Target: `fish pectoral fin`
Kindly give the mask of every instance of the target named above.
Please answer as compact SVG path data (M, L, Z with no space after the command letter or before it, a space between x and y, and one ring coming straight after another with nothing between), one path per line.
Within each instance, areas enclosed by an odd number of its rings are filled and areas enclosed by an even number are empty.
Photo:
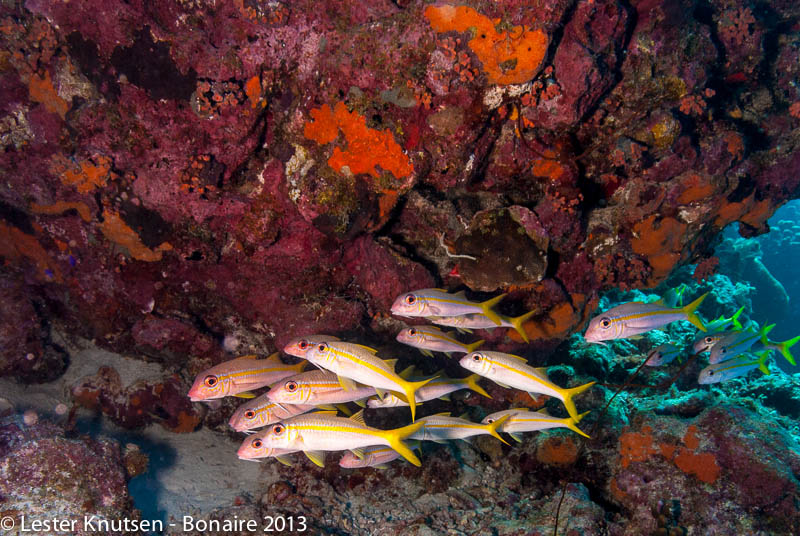
M337 411L337 407L331 404L321 404L316 406L316 408L323 410L330 411Z
M365 455L363 449L359 448L353 448L355 449L350 449L350 453L351 451L359 460L363 460Z
M474 332L471 329L467 328L456 327L455 329L460 333L465 334L470 334Z
M279 455L274 458L280 463L287 466L291 467L293 464L291 460L288 455Z
M420 352L424 355L433 359L434 355L430 350L426 349L420 349Z
M447 444L448 442L448 440L442 439L433 439L430 441L432 441L439 444Z
M438 398L441 400L448 401L452 400L451 399L450 394L446 394Z
M406 380L410 378L413 374L415 370L415 366L414 365L410 365L401 371L398 375L402 378Z
M390 468L389 467L387 464L379 464L372 467L383 470Z
M307 450L302 452L315 464L320 467L324 467L324 451Z
M386 392L384 389L376 388L378 387L375 388L376 394L379 400L383 401Z
M449 412L440 412L442 413L437 413L433 415L435 416L451 416L451 413Z
M505 354L508 356L520 361L524 363L527 363L527 359L523 357L517 355L511 354Z
M352 415L352 411L350 409L346 404L341 403L335 405L335 408L344 415L346 416L350 416Z
M247 391L239 393L238 393L234 395L233 396L244 399L252 399L257 397L254 393Z
M342 388L346 391L350 391L357 390L357 385L355 381L351 379L342 376L338 376L338 380Z
M366 397L365 399L361 399L353 401L355 404L362 408L362 409L366 407L366 403L365 400L367 400Z
M522 441L522 435L518 433L514 432L508 432L509 436L516 441L521 443Z
M397 363L399 359L394 358L392 359L387 359L383 360L389 368L390 370L394 371Z
M495 383L502 387L507 389L511 389L512 388L508 385L498 381L494 380L493 380Z

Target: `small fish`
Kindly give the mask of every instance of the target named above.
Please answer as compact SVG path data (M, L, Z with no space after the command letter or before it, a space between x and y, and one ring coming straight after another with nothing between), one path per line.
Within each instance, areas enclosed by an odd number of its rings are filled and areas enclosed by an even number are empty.
M793 337L795 338L780 342L772 341L768 339L765 342L761 340L757 341L751 348L751 352L757 354L764 350L774 350L779 351L790 364L796 365L796 361L790 351L791 347L800 342L800 336Z
M464 378L454 378L436 377L416 392L416 401L418 404L428 401L441 398L445 399L450 393L464 389L470 389L488 398L492 397L476 382L481 378L477 373ZM408 402L392 394L388 394L382 399L371 399L367 402L368 408L382 408L408 406Z
M564 418L559 418L551 416L544 410L536 411L532 411L527 408L516 408L495 412L485 417L481 422L485 424L492 423L504 416L508 415L509 419L505 421L500 431L507 433L514 439L519 442L521 441L521 433L526 432L530 432L562 427L567 428L585 437L589 438L589 436L579 429L576 425L588 412L578 415L577 420L570 417Z
M648 355L645 365L654 367L668 364L683 352L683 349L669 343L665 343L651 350Z
M478 435L491 435L504 443L509 444L496 432L510 416L505 416L492 423L483 424L470 421L462 417L451 417L449 411L421 418L419 422L423 423L423 427L411 435L410 439L425 440L440 442L450 440L465 439Z
M361 345L336 341L320 342L307 352L306 359L318 366L337 374L344 389L353 390L357 389L356 382L374 387L378 396L382 398L385 391L389 391L404 394L409 403L413 422L415 418L416 403L415 394L418 389L426 384L434 378L413 382L409 382L394 371L396 360L384 360L375 355L377 350Z
M704 333L706 329L699 317L695 314L696 310L709 293L705 293L693 302L681 308L671 308L655 303L632 302L617 306L597 316L591 320L584 336L586 342L597 343L603 341L622 338L628 338L663 326L678 320L688 320Z
M529 341L528 335L523 326L524 322L533 316L537 312L534 310L516 317L509 317L497 314L501 321L499 326L492 320L483 314L475 313L458 316L438 316L426 317L426 320L434 324L443 326L452 327L459 331L469 333L474 329L483 329L490 330L498 327L513 328L527 344Z
M441 289L423 289L404 294L397 298L391 308L392 314L408 317L451 316L457 316L475 313L481 313L494 322L495 326L500 326L502 322L499 316L491 308L502 300L506 294L502 294L484 302L473 302L468 300L463 291L453 294Z
M733 359L719 363L710 365L701 370L698 379L698 384L708 384L719 383L748 374L752 370L758 369L769 376L770 372L766 363L770 352L766 351L759 356L755 356L751 354L745 354Z
M764 327L757 331L750 329L742 331L733 332L719 340L710 350L709 364L717 364L732 359L741 354L748 351L757 341L761 340L766 344L766 335L775 327L775 323Z
M423 354L433 358L432 350L449 354L452 352L469 353L475 350L483 344L483 340L468 344L461 343L444 332L432 326L420 326L405 329L400 331L396 338L397 341L407 345L415 347L421 350Z
M309 335L304 337L298 337L293 339L284 347L283 351L288 354L300 358L304 358L307 351L315 344L329 340L334 341L341 340L336 337L327 335Z
M242 432L262 427L312 410L316 407L312 405L282 405L274 403L267 397L267 393L245 403L239 406L234 412L229 420L229 424L236 432Z
M399 453L387 446L376 445L363 448L363 458L358 458L354 453L347 451L342 457L339 462L340 467L352 469L358 468L373 467L380 469L388 468L387 464L401 457ZM420 449L420 441L408 441L412 450L416 450Z
M355 389L345 390L342 386L336 374L330 371L314 370L286 378L275 384L266 395L270 401L281 404L294 404L327 405L339 404L363 400L376 394L374 387L359 385Z
M193 402L221 398L227 396L237 396L243 398L252 398L256 396L248 391L274 383L283 378L301 372L305 366L305 362L301 362L295 365L288 365L282 362L277 352L264 359L259 359L254 355L245 356L230 360L210 368L197 375L188 395Z
M292 465L288 455L300 451L297 449L282 449L266 448L259 434L245 439L239 448L237 452L239 459L251 461L256 461L263 458L275 458L281 463L288 466Z
M731 327L735 330L742 330L744 326L737 320L746 307L742 306L735 314L728 318L721 316L705 324L707 329L712 332L718 332L723 331Z
M531 393L543 394L560 399L564 404L570 416L576 420L578 413L573 401L573 397L590 388L596 382L592 382L573 388L561 388L547 379L546 369L530 367L524 358L515 355L491 351L471 352L458 362L468 370L490 379L503 387L519 389Z
M710 351L713 346L723 338L733 333L733 331L720 331L718 332L706 333L696 339L693 344L693 349L694 353L698 353Z
M377 445L389 446L414 465L421 466L420 460L403 440L409 438L425 424L420 421L404 427L390 430L381 430L365 425L362 410L349 418L337 417L334 412L323 411L297 416L271 426L259 437L266 448L301 449L311 461L320 466L324 466L324 451L332 451L351 450L358 457L363 457L362 448Z

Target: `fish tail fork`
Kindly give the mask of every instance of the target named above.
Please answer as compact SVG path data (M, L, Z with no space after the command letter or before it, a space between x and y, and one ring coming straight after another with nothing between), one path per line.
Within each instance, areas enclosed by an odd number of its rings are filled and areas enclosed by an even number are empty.
M487 432L491 435L499 440L504 444L509 445L507 441L506 441L499 435L498 430L511 416L510 414L506 414L492 423L488 423L484 425Z
M436 375L420 382L410 382L403 380L401 384L411 411L412 421L413 423L415 421L416 399L416 391L429 382L438 377L438 375Z
M483 314L491 320L499 327L502 323L500 316L494 311L491 308L502 300L506 295L505 293L497 296L491 299L481 303L478 305L481 307Z
M482 340L479 340L475 342L467 345L465 349L467 353L471 353L481 346L486 341Z
M384 437L387 441L390 447L397 452L408 461L416 466L421 466L421 462L418 457L414 454L413 449L408 446L403 440L412 435L425 425L425 421L420 421L404 427L391 430L384 431Z
M682 310L687 316L687 320L697 327L701 331L705 332L708 330L700 318L696 314L696 310L709 294L709 292L708 291L689 304L683 307Z
M796 361L790 351L790 348L800 341L800 335L799 335L791 339L777 344L778 348L781 353L787 360L791 365L796 365Z
M585 391L595 384L595 381L570 389L563 389L563 402L567 411L571 418L578 419L579 416L573 400L573 397Z
M533 310L522 315L512 318L508 318L508 320L513 326L515 330L521 337L525 343L530 343L529 338L526 331L522 325L537 312Z
M473 374L468 377L464 379L469 389L477 393L490 399L493 398L477 383L481 376L477 374Z
M576 418L569 417L562 420L563 424L569 429L573 431L586 438L590 439L590 436L578 428L577 425L589 412L588 411L578 415Z

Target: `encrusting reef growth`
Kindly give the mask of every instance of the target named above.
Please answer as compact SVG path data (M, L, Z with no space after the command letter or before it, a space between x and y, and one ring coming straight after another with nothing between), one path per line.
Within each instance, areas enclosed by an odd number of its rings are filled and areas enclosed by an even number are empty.
M0 4L0 383L0 516L15 516L37 496L45 512L136 516L126 484L147 466L112 439L79 435L81 415L101 415L132 437L152 424L174 437L207 428L232 445L291 450L252 467L266 475L260 489L206 514L216 516L306 515L311 529L324 534L545 534L572 534L687 534L714 527L722 533L800 534L797 384L794 271L767 271L765 260L797 245L797 221L780 221L760 250L743 240L769 232L769 216L800 193L800 5L793 1L645 0L284 2L263 0L160 2L27 0ZM5 402L2 385L47 384L67 377L66 400L58 415L30 413L18 399ZM159 371L135 382L106 362L74 379L75 351L85 340ZM272 438L304 428L328 428L340 436L309 439L310 449ZM329 450L348 451L318 468ZM720 237L734 223L741 238ZM632 314L650 323L624 324Z

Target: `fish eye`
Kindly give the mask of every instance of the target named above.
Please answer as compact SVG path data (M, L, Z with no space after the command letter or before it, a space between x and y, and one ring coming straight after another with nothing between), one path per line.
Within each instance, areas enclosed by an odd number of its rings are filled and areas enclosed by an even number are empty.
M416 301L416 296L412 294L408 294L405 298L405 302L410 305L414 304Z
M320 343L317 348L319 352L325 352L327 349L327 345L323 343Z
M216 376L212 375L211 375L204 377L204 384L208 387L212 387L216 385L218 380Z
M483 357L482 354L478 353L474 353L472 357L473 361L478 362L480 362Z
M713 338L709 336L705 338L705 342L708 344L711 344L713 342Z
M285 389L291 393L297 390L298 386L297 382L293 381L286 382Z
M408 330L408 334L411 336L415 336L417 332L415 329L412 328Z
M709 370L708 373L709 375L713 375L714 374L714 370Z
M308 341L304 340L302 340L298 342L298 347L302 350L308 349L309 345Z
M263 443L262 443L261 439L254 439L251 444L253 448L258 449L260 449L261 448Z
M277 425L273 426L272 430L274 434L279 435L284 431L284 426L280 424L275 424Z
M255 411L251 409L248 410L244 412L244 417L247 419L253 419L255 416Z
M727 350L724 346L722 349L721 347L720 353L724 353L722 354L726 353Z
M600 320L600 325L602 328L606 328L610 327L611 323L610 319L606 317L605 317Z
M486 422L489 424L493 423L495 420L490 418L489 420L488 418Z

